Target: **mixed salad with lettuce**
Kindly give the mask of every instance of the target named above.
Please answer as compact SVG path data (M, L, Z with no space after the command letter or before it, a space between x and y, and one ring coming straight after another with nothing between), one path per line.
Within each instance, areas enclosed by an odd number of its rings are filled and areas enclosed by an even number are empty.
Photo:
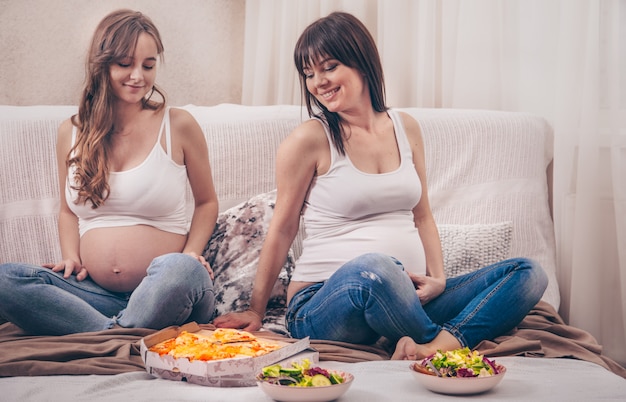
M311 361L304 358L302 362L293 362L290 367L283 367L278 364L271 365L263 368L261 374L257 375L257 380L262 381L266 381L275 384L288 386L305 387L311 387L328 386L343 383L344 379L339 373L323 369L319 367L311 367Z
M415 370L428 374L443 377L482 377L496 375L499 371L498 366L495 361L487 358L477 352L466 347L460 349L444 352L440 351L414 365Z

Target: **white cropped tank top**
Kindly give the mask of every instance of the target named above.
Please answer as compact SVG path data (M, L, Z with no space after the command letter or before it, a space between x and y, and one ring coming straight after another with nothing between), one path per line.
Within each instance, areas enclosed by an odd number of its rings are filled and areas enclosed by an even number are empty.
M179 234L188 234L190 223L186 214L186 203L187 175L185 166L176 164L171 157L171 134L168 108L165 112L156 143L146 159L136 167L120 172L109 172L108 182L110 187L109 197L96 209L91 209L91 203L74 203L78 195L69 182L74 177L75 167L70 166L65 191L69 207L79 220L79 231L81 238L89 229L138 225L148 225L164 231ZM165 130L166 151L161 144L161 136ZM75 143L77 131L74 126L72 136L72 144Z
M398 259L407 271L425 274L425 255L419 234L414 222L412 210L421 198L422 188L413 162L411 149L399 113L390 109L388 113L393 123L401 160L398 168L392 172L377 174L364 173L354 166L347 155L341 155L332 144L328 128L324 125L331 152L331 162L328 172L314 178L304 204L303 221L305 232L302 254L296 262L292 281L318 282L326 280L343 264L360 255L372 252L384 253Z

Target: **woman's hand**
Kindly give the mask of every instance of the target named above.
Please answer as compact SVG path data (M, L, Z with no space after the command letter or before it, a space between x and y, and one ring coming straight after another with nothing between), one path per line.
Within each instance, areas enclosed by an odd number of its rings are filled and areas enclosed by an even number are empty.
M214 280L214 273L209 263L205 260L204 256L196 254L195 252L189 252L185 254L187 254L198 260L205 268L208 272L210 276L211 280Z
M262 317L257 312L250 310L243 311L245 312L228 313L224 315L217 317L212 321L214 325L219 328L229 328L242 329L246 331L255 331L260 329L262 325Z
M446 283L445 277L439 278L423 275L419 275L408 272L410 278L416 288L416 292L423 306L437 297L444 291Z
M63 271L63 278L69 278L72 274L76 274L76 281L82 281L88 277L88 272L86 268L82 264L70 259L67 259L55 264L51 263L41 265L46 268L50 268L54 272L58 272Z

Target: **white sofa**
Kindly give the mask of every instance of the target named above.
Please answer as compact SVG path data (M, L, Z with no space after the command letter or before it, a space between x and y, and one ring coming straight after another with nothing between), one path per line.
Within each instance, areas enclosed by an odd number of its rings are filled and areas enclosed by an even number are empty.
M509 256L522 256L537 259L548 273L550 282L543 300L557 311L559 304L559 292L556 280L555 245L550 205L550 176L553 140L551 127L543 118L527 114L495 111L403 108L420 122L425 142L429 189L433 211L440 228L446 266L451 274ZM19 261L39 264L58 260L60 256L57 234L58 189L54 146L58 124L76 111L76 106L0 106L0 262ZM271 191L275 187L274 166L276 148L295 126L307 118L301 107L284 105L257 107L224 104L210 107L188 105L183 107L195 116L206 135L220 207L222 223L251 207L245 201L263 199L271 209ZM483 395L486 399L516 396L533 399L545 397L570 398L626 396L626 381L601 366L580 360L512 357L502 357L503 364L511 365L506 378L494 392ZM0 392L6 390L11 399L32 400L78 395L79 390L92 401L112 396L96 392L97 386L107 381L114 391L136 399L173 398L186 401L204 395L231 400L244 397L252 400L264 398L258 389L214 389L211 394L201 387L162 380L150 381L148 373L123 373L105 380L106 376L16 377L0 378ZM445 398L420 388L406 372L407 363L386 361L351 363L330 362L326 365L353 372L357 376L354 385L342 400L384 400L388 395L375 386L382 381L396 383L399 401L404 397ZM237 252L257 253L262 241L262 232L259 240L238 244ZM301 233L285 266L287 270L299 253ZM30 390L35 379L41 392L24 393L20 387L27 383ZM281 328L279 319L266 324L269 329ZM51 386L56 380L72 385L68 387ZM552 389L538 389L539 384L552 384ZM220 245L216 240L212 251L219 254ZM254 257L251 264L246 281L252 276ZM265 225L272 214L265 214L263 220ZM222 313L230 308L222 304Z
M446 225L488 225L512 222L511 243L495 253L536 258L549 274L550 284L543 298L557 310L559 306L559 293L555 275L555 244L550 209L548 171L551 165L553 140L551 128L544 119L526 114L476 110L404 109L418 119L422 127L425 142L429 190L433 212L438 223ZM58 207L58 184L55 151L56 130L60 122L77 111L75 106L42 106L22 107L2 106L0 110L0 163L1 213L0 262L17 261L36 263L55 261L60 258L56 224ZM206 135L216 187L222 212L254 196L275 189L274 169L275 150L284 137L306 117L305 111L295 106L250 107L238 105L223 104L214 107L184 106L195 116ZM470 236L473 229L480 229L480 240L493 241L489 236L490 227L475 228L454 226L445 226L443 236ZM456 259L481 259L490 257L471 255L473 250L465 250L468 255L461 256L454 250ZM299 252L299 238L294 247L295 258Z

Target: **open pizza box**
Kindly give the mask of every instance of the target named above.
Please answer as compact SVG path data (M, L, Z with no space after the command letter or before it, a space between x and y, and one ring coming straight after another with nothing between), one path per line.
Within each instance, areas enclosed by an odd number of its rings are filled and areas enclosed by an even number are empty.
M293 342L286 342L273 339L268 340L283 345L278 349L258 357L241 357L217 360L203 361L184 358L175 358L170 355L163 355L149 350L152 346L169 339L174 338L184 331L206 335L210 335L212 331L203 329L195 323L189 323L179 327L168 327L140 340L140 351L147 373L165 379L186 382L215 387L233 387L256 386L255 376L266 366L278 363L284 366L296 361L307 359L316 364L319 360L319 353L310 347L309 337ZM257 338L264 339L262 335L257 335Z

